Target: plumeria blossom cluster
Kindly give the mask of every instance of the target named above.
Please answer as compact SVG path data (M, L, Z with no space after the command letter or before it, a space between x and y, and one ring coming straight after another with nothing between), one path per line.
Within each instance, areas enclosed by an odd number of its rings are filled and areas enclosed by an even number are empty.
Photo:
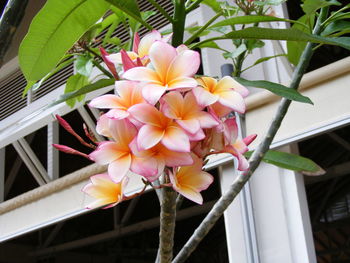
M88 106L107 110L99 119L96 128L98 133L108 138L108 140L97 143L97 147L88 157L100 165L108 165L107 173L92 176L89 184L84 187L83 191L97 199L90 207L111 206L131 197L124 196L124 190L128 181L128 177L137 174L143 177L145 184L153 186L154 181L161 179L160 187L171 187L181 195L199 204L203 202L200 192L206 189L213 181L213 177L203 170L203 165L211 154L230 153L238 160L238 170L243 171L248 169L248 163L243 154L248 150L247 146L255 139L255 134L239 140L237 124L232 112L245 113L244 97L248 96L248 90L230 77L225 77L219 80L209 77L195 77L200 65L200 56L198 52L188 49L184 44L176 48L170 45L167 38L163 38L158 31L153 31L141 39L136 35L132 52L122 51L116 54L109 54L101 48L102 55L109 69L118 79L115 84L116 95L104 95L92 100ZM122 66L123 70L117 74L116 70Z

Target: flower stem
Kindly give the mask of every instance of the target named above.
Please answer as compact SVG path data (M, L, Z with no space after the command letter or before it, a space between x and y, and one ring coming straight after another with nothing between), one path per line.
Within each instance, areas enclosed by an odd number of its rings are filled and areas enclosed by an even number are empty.
M289 99L282 98L281 102L269 127L267 134L254 152L249 161L250 165L250 170L244 173L240 173L231 186L227 193L221 197L204 219L184 246L173 261L173 263L181 263L185 261L196 248L201 241L207 234L235 198L252 175L260 163L264 155L268 150L286 114L291 102ZM289 88L298 89L302 77L309 63L313 53L312 49L314 44L308 43L302 54L298 64L293 74L292 81ZM325 20L328 13L328 8L322 8L313 32L314 35L319 35L321 30L321 23Z

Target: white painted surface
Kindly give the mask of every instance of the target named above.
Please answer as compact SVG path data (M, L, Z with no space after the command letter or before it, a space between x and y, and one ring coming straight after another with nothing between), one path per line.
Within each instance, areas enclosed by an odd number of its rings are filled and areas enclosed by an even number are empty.
M242 218L241 207L241 195L238 195L225 212L224 215L227 244L228 255L229 257L229 262L248 263L246 250L245 243L245 236ZM234 170L233 161L224 165L219 169L220 173L221 190L223 195L229 188L229 187L236 177Z
M260 258L262 263L315 263L316 260L306 196L305 189L302 176L294 172L273 166L268 164L262 163L253 176L250 182L252 194ZM289 151L288 146L284 150Z

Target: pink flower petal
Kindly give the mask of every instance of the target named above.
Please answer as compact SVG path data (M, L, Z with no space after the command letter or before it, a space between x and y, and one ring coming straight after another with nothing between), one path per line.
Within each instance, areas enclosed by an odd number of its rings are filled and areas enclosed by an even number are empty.
M137 138L137 143L139 150L145 150L150 148L154 146L158 143L160 142L164 135L164 130L160 128L146 124L140 128Z
M254 134L250 135L246 137L243 139L244 143L248 146L250 144L256 139L257 135L258 134Z
M130 69L123 74L124 79L139 81L149 82L161 84L160 80L157 73L151 69L146 67L137 67Z
M117 183L119 183L126 175L130 168L131 162L131 158L130 154L128 154L121 157L109 164L108 169L108 173L113 181Z
M162 80L165 80L167 75L168 70L172 62L177 55L176 49L170 45L164 42L160 41L155 41L152 45L149 51L149 56L152 64L159 76Z
M225 86L226 88L233 89L237 92L243 97L244 97L248 96L249 92L249 90L245 87L233 79L232 77L226 76L219 81L217 85L218 85L218 89L221 89L221 86Z
M199 141L204 139L205 138L205 134L203 130L201 129L198 130L198 131L193 134L189 133L187 133L188 136L190 141L192 142L193 141Z
M196 83L195 79L188 77L179 77L175 79L173 79L169 82L168 83L168 88L169 90L180 89L191 89L197 86L197 81Z
M211 93L203 88L199 86L198 86L194 88L193 87L192 91L199 105L203 106L204 107L212 104L216 102L219 98L219 96Z
M126 110L118 109L111 109L113 110L109 110L105 115L109 118L117 120L120 120L128 117L129 115L129 114Z
M161 111L166 117L176 119L181 118L183 111L184 103L184 99L180 92L174 91L172 91L163 96L160 102L161 102ZM193 105L190 106L193 107Z
M137 32L134 34L133 45L133 52L138 53L139 46L140 42L140 38L138 33Z
M182 50L176 57L172 62L169 68L167 79L175 79L181 77L190 77L194 75L198 70L200 63L200 57L198 52L190 50Z
M118 96L110 94L106 94L108 95L103 95L96 98L90 101L89 106L91 107L104 109L111 108L120 108L124 106L120 103L120 99Z
M118 144L118 145L124 149L128 149L128 144L133 140L137 133L137 130L135 126L127 119L117 120L113 120L111 119L109 123L109 127L111 135Z
M181 152L190 152L190 146L189 139L185 132L184 133L181 129L174 126L169 126L166 130L162 139L161 142L164 146L171 150Z
M223 105L228 107L239 113L244 113L246 108L245 103L243 98L238 92L232 91L226 91L228 92L224 92L220 93L220 95L219 102Z
M130 69L138 66L133 62L133 61L128 55L126 51L123 48L120 52L121 54L121 58L123 66L124 72L125 72Z
M109 130L109 118L105 115L107 114L102 114L97 122L96 129L97 133L103 136L108 137L112 137Z
M101 165L107 164L121 157L121 156L125 154L125 153L120 151L120 148L118 144L114 142L101 142L98 146L96 150L89 154L89 157L94 161L99 164L103 164Z
M165 160L165 164L168 166L173 167L184 166L191 165L193 164L193 160L190 153L177 152L168 150L167 151L163 151L163 156Z
M149 104L145 103L141 103L133 106L129 109L129 113L137 120L143 123L149 124L152 125L157 126L160 124L161 114L155 107Z
M157 40L161 40L161 34L156 30L152 30L152 32L147 34L143 37L142 38L138 46L137 52L141 58L149 54L150 47L151 47L153 43Z
M135 173L145 177L153 177L157 175L158 173L158 164L157 160L153 158L149 158L133 157L131 165L130 170Z
M151 84L147 84L143 87L142 92L143 98L149 103L153 105L155 105L164 93L165 93L166 89L164 86L156 83L149 83Z
M191 119L187 120L176 120L176 123L180 125L184 130L192 134L196 133L201 127L199 121L196 119Z
M199 111L197 118L200 124L200 127L203 128L212 128L218 125L219 125L219 123L212 115L207 112L201 111L200 113Z

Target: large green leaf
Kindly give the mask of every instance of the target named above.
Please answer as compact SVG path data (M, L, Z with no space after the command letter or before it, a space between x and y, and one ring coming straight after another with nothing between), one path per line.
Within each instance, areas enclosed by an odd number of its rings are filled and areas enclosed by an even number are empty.
M301 41L318 43L325 44L336 45L350 50L350 37L343 37L335 38L323 37L306 33L294 28L286 29L257 28L247 28L247 29L236 31L231 32L225 35L228 38L235 39L239 38L250 39L265 39L278 40L297 41Z
M270 16L251 15L247 15L245 16L241 16L229 18L214 24L208 28L213 28L225 26L229 26L239 24L249 24L263 22L269 22L280 21L287 22L298 23L297 21Z
M254 81L244 80L246 79L235 77L236 81L237 81L243 85L252 87L261 88L268 90L273 93L279 96L285 97L285 98L296 101L306 103L313 104L311 100L307 97L300 94L297 90L289 88L285 86L280 84L262 80Z
M69 77L67 81L64 93L66 93L65 94L74 92L79 90L83 87L87 85L89 82L87 77L83 75L79 74L77 74ZM73 108L77 100L78 101L82 101L84 98L85 94L83 94L70 99L68 99L66 100L66 104L72 108Z
M83 34L102 17L103 14L108 10L109 4L102 0L71 0L67 1L57 0L49 0L32 21L28 33L20 45L19 54L19 60L22 71L27 80L37 81L43 77L54 68L64 55Z
M66 101L67 100L72 99L77 97L88 93L108 86L114 85L115 81L115 79L103 79L96 81L97 82L85 86L75 91L67 93L63 95L61 95L59 99L48 106L49 107L53 106Z
M302 3L302 8L305 13L306 14L310 14L314 13L319 9L327 6L334 5L340 5L342 4L335 0L305 0L303 4Z
M72 56L70 55L65 57L67 57L66 60L62 61L60 64L47 74L39 81L38 82L34 80L34 81L31 80L27 81L27 84L23 91L22 95L23 97L26 95L30 88L32 88L32 90L35 90L39 89L42 84L52 76L62 69L70 64L72 64L74 59L70 57Z
M146 22L142 19L140 11L138 4L136 0L105 0L108 2L118 9L125 13L129 16L136 20L146 27L147 29L152 30L152 27Z
M264 162L275 165L279 167L295 171L301 172L308 175L321 175L325 173L325 171L313 161L307 158L294 154L276 151L270 150L264 155L263 160ZM244 155L249 158L252 154L252 152L248 152Z
M245 29L231 32L223 36L211 38L205 40L191 45L191 48L194 48L201 44L215 40L226 39L262 39L277 40L298 41L311 42L325 44L336 45L350 50L350 37L332 37L334 38L327 37L323 37L306 33L303 32L297 29L289 28L291 29L276 29L266 28L253 27Z
M350 22L348 21L341 20L337 20L337 21L332 22L328 24L326 28L322 31L322 35L325 36L332 34L337 32L346 31L348 32L350 29Z

